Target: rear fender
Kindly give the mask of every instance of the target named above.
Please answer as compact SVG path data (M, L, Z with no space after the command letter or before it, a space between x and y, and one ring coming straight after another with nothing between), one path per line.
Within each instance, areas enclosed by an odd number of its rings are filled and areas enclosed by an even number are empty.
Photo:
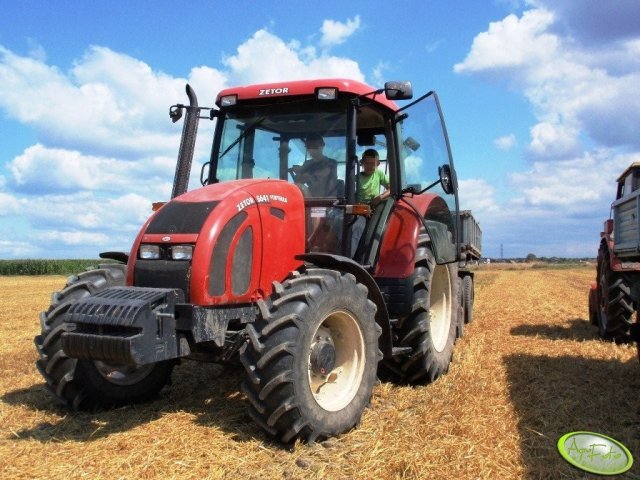
M601 250L607 252L609 261L609 267L612 272L640 272L640 262L631 262L622 260L614 253L614 243L612 238L608 235L604 235L602 239Z
M389 217L389 221L381 243L378 261L375 266L374 278L406 278L413 274L416 257L416 249L421 228L424 226L423 220L451 219L452 215L445 201L436 194L424 194L406 198L396 203ZM436 252L444 252L456 246L444 235L431 235L430 240ZM414 208L404 203L409 202Z

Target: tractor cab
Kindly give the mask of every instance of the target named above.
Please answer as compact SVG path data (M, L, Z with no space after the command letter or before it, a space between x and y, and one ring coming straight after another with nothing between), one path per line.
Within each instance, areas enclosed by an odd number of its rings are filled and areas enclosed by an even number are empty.
M436 255L439 264L457 260L458 249L447 247L456 243L457 186L446 133L436 95L433 91L401 109L394 101L412 98L411 85L407 82L388 82L383 89L376 90L355 81L330 79L248 86L223 90L216 99L217 109L210 115L218 120L207 174L203 174L202 183L209 184L244 179L277 179L296 184L303 193L306 213L306 251L336 254L357 259L361 264L374 262L379 239L395 199L403 198L405 208L413 208L411 197L426 193L442 200L433 203L424 225L432 239L442 239ZM391 198L372 212L372 206L361 203L358 178L363 151L375 148L380 160L378 167L388 180ZM369 226L361 240L354 242L350 228L358 218L365 217Z
M634 162L617 178L618 187L616 200L629 195L640 188L640 162Z

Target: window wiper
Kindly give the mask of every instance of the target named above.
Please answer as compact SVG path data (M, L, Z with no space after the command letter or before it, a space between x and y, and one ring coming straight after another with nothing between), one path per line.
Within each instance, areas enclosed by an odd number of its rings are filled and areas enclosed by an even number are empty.
M225 150L218 158L222 158L242 140L253 131L264 121L266 117L264 116L257 119L244 130Z

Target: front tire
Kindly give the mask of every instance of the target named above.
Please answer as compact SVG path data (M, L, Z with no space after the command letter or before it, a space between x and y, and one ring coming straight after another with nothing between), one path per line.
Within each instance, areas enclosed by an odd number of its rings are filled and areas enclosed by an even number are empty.
M34 342L39 355L36 366L46 381L48 389L67 407L75 409L88 409L124 405L148 400L156 396L169 381L175 361L168 361L137 367L114 365L103 362L70 358L66 356L62 348L63 318L69 307L81 299L114 286L123 286L126 273L126 266L119 264L107 264L70 277L64 289L52 294L52 301L48 311L40 313L41 334L35 337Z
M260 312L256 323L246 326L249 339L240 357L248 375L241 388L250 401L249 414L265 430L286 444L298 438L309 442L341 434L356 425L369 402L376 379L377 364L382 355L378 347L378 339L382 329L375 323L376 305L367 298L367 289L350 274L320 269L310 269L302 273L295 272L281 285L276 283L275 292L269 301L259 303Z

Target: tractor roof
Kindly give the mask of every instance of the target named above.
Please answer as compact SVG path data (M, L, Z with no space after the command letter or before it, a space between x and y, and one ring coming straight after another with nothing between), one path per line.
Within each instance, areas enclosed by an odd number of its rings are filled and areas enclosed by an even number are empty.
M337 88L339 92L351 94L355 96L369 94L377 89L358 81L347 79L338 79L334 78L329 79L300 80L269 83L235 87L228 88L221 91L216 98L216 104L220 106L220 99L225 96L232 95L237 95L237 101L256 99L264 99L268 97L282 97L300 95L314 95L318 88L328 87L329 88L333 87ZM394 111L398 110L398 106L394 101L388 100L384 94L379 94L375 96L370 94L369 99Z
M618 177L617 182L619 182L629 174L632 170L640 168L640 162L633 162L630 166L625 169L622 174Z

